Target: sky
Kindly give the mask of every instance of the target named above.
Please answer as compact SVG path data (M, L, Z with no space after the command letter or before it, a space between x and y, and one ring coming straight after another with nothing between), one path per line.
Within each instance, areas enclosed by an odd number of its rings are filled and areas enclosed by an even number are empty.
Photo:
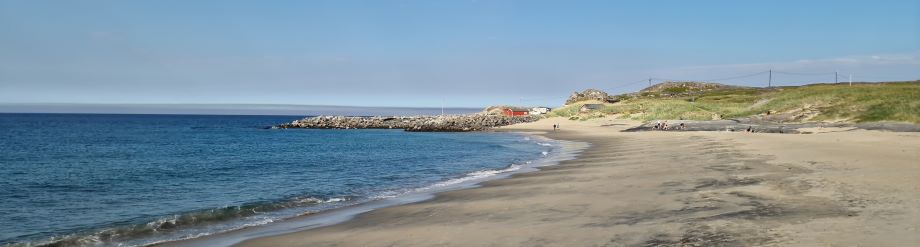
M424 1L206 1L113 1L46 1L0 0L0 103L159 104L287 104L424 107L479 107L498 104L560 106L571 92L595 87L615 93L630 92L664 80L714 80L737 85L765 86L768 79L764 71L773 70L774 85L794 85L813 82L833 82L837 71L837 80L880 81L920 79L920 1Z

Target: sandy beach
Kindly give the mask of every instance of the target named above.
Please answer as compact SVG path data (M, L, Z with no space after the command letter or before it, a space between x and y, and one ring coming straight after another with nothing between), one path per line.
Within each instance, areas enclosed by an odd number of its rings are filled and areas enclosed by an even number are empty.
M483 183L482 187L446 192L429 201L385 208L362 214L345 223L293 233L244 241L240 246L906 246L920 243L920 134L824 128L812 130L816 134L772 134L732 132L620 132L639 123L634 121L603 119L579 121L551 118L532 123L513 125L498 130L528 132L554 139L587 142L591 144L579 157L538 171ZM551 125L561 123L561 130L553 132Z

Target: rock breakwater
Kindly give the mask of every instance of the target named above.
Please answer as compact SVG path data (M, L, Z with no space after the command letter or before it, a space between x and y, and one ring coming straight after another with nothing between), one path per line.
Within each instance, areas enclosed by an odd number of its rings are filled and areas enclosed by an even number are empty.
M532 122L542 118L538 116L519 116L515 117L499 115L479 114L467 115L427 116L400 116L386 117L382 116L366 117L324 116L310 117L279 125L274 127L283 129L292 128L335 129L400 129L417 132L457 132L480 131L495 127L503 126L520 123Z

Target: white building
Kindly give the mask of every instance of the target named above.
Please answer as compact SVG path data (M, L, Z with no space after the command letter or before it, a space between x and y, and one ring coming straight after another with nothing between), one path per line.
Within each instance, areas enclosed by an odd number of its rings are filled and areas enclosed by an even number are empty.
M551 109L546 107L535 107L531 109L529 113L531 115L540 115L548 113Z

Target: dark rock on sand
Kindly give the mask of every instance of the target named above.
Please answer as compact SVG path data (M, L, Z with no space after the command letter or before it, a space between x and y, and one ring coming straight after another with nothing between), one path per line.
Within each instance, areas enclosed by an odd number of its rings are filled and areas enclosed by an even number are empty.
M651 122L632 128L625 130L626 132L649 131L656 130L679 131L746 131L750 128L751 132L766 133L800 133L798 129L806 127L816 127L816 124L790 124L768 123L747 123L735 120L696 121L686 120L667 120L660 123L667 123L667 129L659 129L655 128L656 122ZM683 123L683 128L679 127Z
M900 132L920 132L920 125L907 123L885 122L863 123L788 123L765 121L754 118L743 118L741 119L704 121L680 120L675 120L659 121L662 123L667 123L667 129L659 129L654 127L658 121L648 123L632 128L625 130L626 132L649 131L728 131L749 131L759 133L778 133L795 134L802 133L806 134L809 132L799 130L805 128L827 127L846 128ZM684 123L682 128L680 123Z

